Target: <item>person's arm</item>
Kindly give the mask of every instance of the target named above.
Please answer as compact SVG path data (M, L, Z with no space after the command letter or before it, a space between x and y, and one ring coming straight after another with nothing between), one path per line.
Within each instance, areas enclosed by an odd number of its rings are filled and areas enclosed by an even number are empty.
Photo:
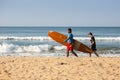
M66 42L70 39L70 35L68 35L67 39L63 41Z
M95 43L94 40L91 44L91 46Z
M63 41L66 42L70 39L68 37L66 40Z
M91 44L91 46L96 42L92 39Z

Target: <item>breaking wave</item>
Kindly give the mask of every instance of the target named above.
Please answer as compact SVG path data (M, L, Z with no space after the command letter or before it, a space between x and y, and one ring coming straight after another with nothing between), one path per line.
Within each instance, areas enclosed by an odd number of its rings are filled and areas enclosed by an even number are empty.
M64 46L58 46L45 44L43 45L25 45L19 46L21 45L17 45L11 44L4 43L0 44L0 50L1 48L0 53L38 53L46 51L55 50L61 50L67 48Z
M8 36L0 36L0 40L34 40L47 41L51 41L53 39L49 38L51 37L45 36L31 37L22 37ZM95 37L96 39L96 41L116 41L120 42L120 37ZM74 39L81 41L86 41L87 39L87 41L91 39L88 37L74 37Z
M64 55L65 57L66 50L66 46L58 45L51 45L45 44L41 45L43 44L37 45L21 45L21 46L16 44L16 45L11 43L11 44L6 43L2 43L1 45L0 43L0 55L3 56L60 56ZM104 49L98 48L97 52L101 55L110 56L116 56L114 55L120 56L120 48L102 48ZM78 51L76 52L81 54L78 55L82 56L80 55L86 55L88 54L83 54L82 52Z

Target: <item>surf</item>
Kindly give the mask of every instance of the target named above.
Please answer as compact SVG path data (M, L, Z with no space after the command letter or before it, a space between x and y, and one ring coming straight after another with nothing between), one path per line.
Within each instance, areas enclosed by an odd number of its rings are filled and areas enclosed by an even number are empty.
M47 41L52 41L52 39L50 37L46 36L35 36L37 37L33 36L24 37L12 36L0 36L0 40L34 40ZM116 41L120 42L120 37L95 37L96 41L114 41L112 42ZM74 39L81 41L88 41L91 39L88 37L74 37Z

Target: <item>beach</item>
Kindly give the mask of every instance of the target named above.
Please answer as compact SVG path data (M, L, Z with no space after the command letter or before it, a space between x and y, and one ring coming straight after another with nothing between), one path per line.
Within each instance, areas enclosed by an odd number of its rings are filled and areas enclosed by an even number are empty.
M79 58L71 57L68 58L64 57L16 57L18 56L14 57L15 56L9 57L11 56L6 57L2 56L1 58L0 56L0 80L120 80L120 57L90 57L77 57Z

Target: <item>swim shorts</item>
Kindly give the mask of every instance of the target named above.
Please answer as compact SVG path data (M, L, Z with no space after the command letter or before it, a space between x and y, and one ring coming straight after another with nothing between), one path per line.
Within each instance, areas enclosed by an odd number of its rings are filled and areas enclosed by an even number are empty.
M91 46L91 48L93 51L97 51L96 46Z
M73 46L69 43L65 46L67 46L67 50L73 51L71 50L73 50Z

